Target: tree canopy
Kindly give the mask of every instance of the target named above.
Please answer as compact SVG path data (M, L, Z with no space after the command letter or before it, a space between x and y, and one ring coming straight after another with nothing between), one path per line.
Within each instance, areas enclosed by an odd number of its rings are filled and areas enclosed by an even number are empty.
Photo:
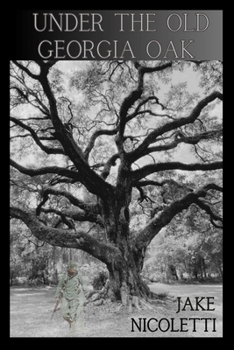
M105 263L111 271L114 262L119 269L127 264L136 264L138 273L142 267L145 251L152 240L176 215L180 215L192 205L205 215L217 229L222 229L221 203L222 181L222 61L110 61L70 62L44 61L12 61L10 65L10 87L11 103L10 107L11 149L11 204L10 217L23 221L36 238L56 246L81 249ZM140 213L144 216L140 226L135 224ZM197 81L197 88L191 87L192 75ZM181 160L181 154L186 156L186 161ZM180 77L188 77L186 81Z

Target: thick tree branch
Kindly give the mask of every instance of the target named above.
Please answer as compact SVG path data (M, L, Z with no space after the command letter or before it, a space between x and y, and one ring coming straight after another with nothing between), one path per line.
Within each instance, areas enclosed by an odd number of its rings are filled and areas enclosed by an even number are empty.
M103 135L115 135L117 132L117 128L111 130L107 129L103 129L95 131L93 135L91 137L89 143L84 152L84 157L87 161L89 156L89 155L93 148L95 144L96 139L100 136Z
M181 135L181 132L179 137L176 135L178 135L176 132L175 136L175 140L170 143L163 145L154 146L146 148L143 152L142 150L141 157L142 157L148 154L155 152L165 151L173 149L177 147L180 143L184 143L194 145L198 144L200 141L204 140L208 140L214 137L221 135L223 130L219 129L221 130L214 130L192 136L187 136ZM137 159L135 159L131 157L131 161L135 160Z
M139 62L135 62L135 67L138 71L138 84L135 90L131 91L129 95L125 97L121 105L119 115L120 120L118 128L118 136L116 139L116 143L119 150L120 154L123 154L123 139L125 127L128 120L127 119L127 115L129 110L134 104L141 96L143 92L144 85L144 81L143 81L145 73L150 73L163 70L168 68L172 66L172 62L170 62L163 64L159 66L151 67L146 67L139 64ZM141 104L137 107L141 108Z
M207 191L209 190L213 190L221 192L223 192L223 188L220 186L214 183L211 183L206 185L202 188Z
M218 161L220 162L206 163L198 163L186 164L178 162L170 162L162 163L150 164L143 167L132 172L131 177L132 175L132 182L134 186L140 179L141 179L153 173L160 172L158 171L173 170L197 171L195 170L203 171L209 171L213 170L222 169L223 165L223 161Z
M214 226L218 228L222 228L222 226L215 224L214 221L218 221L223 222L223 221L222 217L221 217L213 212L209 205L206 204L202 201L198 199L194 202L196 204L207 213L210 217L212 224L214 224Z
M35 62L40 66L40 74L36 75L32 74L29 70L22 65L16 61L14 61L15 64L29 75L31 78L36 79L40 82L44 92L47 98L49 103L51 120L53 125L56 132L56 137L60 142L63 147L65 153L71 160L75 166L79 171L82 178L82 182L90 192L97 195L101 198L106 198L112 196L112 186L104 181L104 179L97 174L92 170L87 162L81 149L74 140L71 132L69 132L60 119L58 114L57 105L56 99L54 95L47 77L49 70L57 61L51 61L46 61L48 62L40 61Z
M78 207L88 213L88 212L92 212L98 214L98 213L100 209L98 204L89 204L84 202L80 200L69 192L64 190L60 190L52 187L46 187L42 192L42 196L44 197L49 195L50 194L57 196L62 196L66 198L70 201L70 203Z
M60 216L61 223L65 224L69 229L74 230L75 230L75 225L73 221L73 220L68 219L64 213L61 213ZM58 222L56 226L57 228L58 226Z
M28 210L24 210L20 208L14 207L10 207L10 217L18 219L24 222L29 229L35 237L42 241L44 241L51 245L56 246L70 248L80 249L90 254L101 261L105 263L111 263L114 257L119 255L118 249L108 244L101 243L96 239L85 232L81 230L77 231L69 229L61 229L45 226L36 216L33 212Z
M64 150L61 148L52 148L48 147L41 142L40 139L35 131L29 126L25 124L21 121L16 118L12 117L10 117L10 120L25 130L29 131L32 137L36 143L42 150L48 154L64 154Z
M199 116L201 112L206 106L217 98L221 100L223 99L223 94L217 91L214 91L209 95L201 100L192 111L188 117L183 117L168 123L167 123L160 127L152 131L144 140L139 147L132 152L128 154L128 160L132 162L133 162L142 157L142 155L147 149L150 144L155 142L157 138L165 133L176 129L183 126L194 122Z
M105 179L107 179L107 177L108 177L110 173L111 167L116 165L116 160L119 158L119 154L116 154L114 155L108 160L104 166L103 170L101 174L101 177Z
M48 187L43 190L41 194L43 198L42 202L38 206L36 210L36 214L40 216L40 212L49 213L53 212L54 213L61 216L64 219L67 216L77 221L86 221L95 222L103 226L103 221L100 215L99 216L100 210L99 204L88 204L80 200L67 191L61 190L56 189L52 187ZM73 205L78 207L83 210L77 211L79 210L69 210L63 209L63 211L51 208L41 208L46 202L51 194L57 196L62 196L68 199ZM63 217L64 214L64 218Z
M76 181L82 182L82 180L78 172L73 171L62 167L54 166L43 167L35 169L36 168L27 168L22 166L16 162L14 160L10 159L10 165L12 166L22 173L26 175L28 175L32 177L41 175L52 174L56 174L58 175L67 177Z
M15 89L23 102L23 103L26 101L31 105L36 108L40 110L45 117L43 118L28 118L27 120L31 119L32 121L33 119L35 120L50 119L49 111L48 109L39 97L38 98L37 92L29 88L25 83L26 82L21 82L21 84L23 84L26 89L25 93L20 87L16 86L13 85L10 89ZM33 103L35 102L29 99L30 96L34 97L34 98L37 103L38 104Z
M158 213L143 230L140 231L136 236L134 243L136 250L141 249L145 249L151 241L159 232L162 228L169 224L172 219L179 213L188 208L191 204L199 202L200 204L199 198L205 197L207 195L207 191L212 190L217 190L215 189L221 190L221 188L215 184L211 183L193 192L190 192L180 199L174 201L170 204L163 210ZM215 217L217 220L221 220L216 215ZM214 220L214 216L212 217Z
M103 221L102 217L98 214L90 211L91 212L85 212L82 210L63 209L62 211L52 208L43 208L43 206L40 210L41 212L46 213L53 213L63 218L64 216L64 218L68 217L76 221L81 222L90 222L98 224L102 227L103 227Z
M89 191L99 196L100 198L109 197L112 195L112 186L104 181L101 177L92 170L87 162L81 149L76 143L73 138L72 134L66 129L59 118L57 109L56 100L50 87L47 77L47 73L45 72L40 80L45 93L49 101L51 114L51 119L55 129L59 137L58 137L65 151L81 174L83 179L83 183Z
M40 76L40 74L36 75L38 74L33 74L29 69L15 60L11 61L19 68L24 71L27 75L31 77L32 79L39 80Z
M155 203L149 196L145 194L141 186L139 185L135 187L138 189L138 190L140 194L140 197L138 199L138 204L142 203L145 199L148 203L149 200L151 203Z
M158 104L161 105L162 109L164 109L164 106L160 103L159 102L158 98L155 96L149 96L141 101L138 105L133 113L129 114L128 115L126 118L126 123L135 118L137 115L145 113L149 113L149 114L157 116L152 111L148 110L146 110L140 111L141 107L145 105L146 103L150 101L154 101Z
M137 187L151 186L162 187L167 184L169 184L177 186L179 188L186 188L188 190L192 191L192 188L189 187L185 185L179 183L172 179L164 179L166 180L159 181L151 180L147 180L139 181L136 186Z

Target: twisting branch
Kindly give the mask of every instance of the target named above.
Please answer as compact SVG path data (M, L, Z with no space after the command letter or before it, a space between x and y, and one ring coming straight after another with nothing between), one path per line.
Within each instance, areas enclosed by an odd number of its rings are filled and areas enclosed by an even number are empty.
M67 106L69 110L71 116L69 120L66 122L68 123L72 122L70 121L74 119L74 117L71 106L72 104L72 102L66 97L63 96L59 98L68 102L68 106Z
M140 193L140 197L138 199L138 204L141 204L145 199L148 203L149 200L151 203L155 203L155 201L153 201L150 197L146 195L140 185L138 183L138 187L137 185L136 187Z
M99 213L100 209L98 204L88 204L80 200L69 192L64 190L59 190L52 187L46 187L42 192L41 194L43 198L48 198L48 195L52 194L53 195L58 196L62 196L66 198L70 201L71 204L78 207L88 213L90 212L94 212L97 214Z
M33 74L28 68L23 65L19 63L15 60L11 61L19 68L26 73L27 73L27 75L33 79L38 80L39 80L40 76L40 74L36 75L38 74Z
M74 230L75 230L75 225L73 221L68 219L64 214L61 214L61 217L62 221L69 229Z
M170 184L175 185L180 188L186 188L188 190L193 191L193 189L185 185L179 183L172 179L166 179L161 181L149 180L143 180L138 182L136 186L140 186L142 187L151 185L152 186L157 186L161 187L165 185L166 184Z
M27 120L32 119L30 120L43 119L50 119L50 117L49 110L38 96L37 92L29 88L24 81L20 81L21 85L22 83L26 90L25 94L22 89L17 86L13 85L10 89L12 90L15 89L23 102L23 103L26 101L34 107L38 109L46 117L42 118L28 118ZM34 103L34 101L30 100L29 96L33 96L37 104Z
M48 100L50 111L51 120L54 127L56 133L56 137L59 141L63 147L65 153L71 160L77 169L79 169L80 176L82 177L82 182L85 186L91 193L95 194L104 199L109 198L113 195L113 188L109 183L105 182L103 178L93 171L85 159L84 155L81 148L77 144L74 139L72 133L69 132L63 124L59 117L57 107L57 102L47 77L49 70L57 61L46 61L48 62L40 61L35 62L40 66L40 74L36 75L31 73L30 71L17 61L14 61L15 64L29 75L30 77L39 81Z
M170 62L160 65L153 67L147 67L143 66L138 62L136 61L134 65L135 65L135 67L138 71L138 84L136 88L132 91L131 91L129 95L125 97L121 105L119 115L118 136L116 139L116 143L120 154L124 154L123 145L123 139L125 127L128 120L127 119L127 115L129 110L134 104L141 96L143 92L144 84L143 80L146 73L150 73L163 70L167 68L172 66L172 62ZM155 96L154 99L158 99Z
M52 187L45 187L41 192L42 200L39 204L36 210L36 215L39 216L41 212L46 213L54 213L61 217L61 222L65 223L69 228L74 228L74 223L69 220L65 217L69 217L77 221L84 221L95 222L102 226L103 226L103 222L101 216L99 215L100 211L99 204L88 204L80 200L67 191L63 190L59 190ZM62 196L66 198L75 206L79 207L82 211L74 210L69 210L63 209L63 211L58 210L53 208L43 208L43 205L49 200L49 195Z
M223 222L223 218L213 212L209 205L206 204L202 201L198 199L196 199L194 203L196 204L207 213L210 217L210 219L213 225L217 228L223 228L223 226L221 226L215 223L214 221L218 221Z
M39 204L36 209L36 215L38 216L40 215L42 206L47 202L49 198L48 194L44 194L43 197L43 199Z
M114 155L108 160L104 166L103 170L102 171L101 176L103 179L107 179L107 177L108 177L110 173L111 167L116 165L116 161L119 157L119 154L116 154Z
M49 209L41 208L41 212L46 213L53 213L59 216L60 216L60 218L56 223L54 226L56 228L57 226L58 228L61 223L65 224L68 228L73 230L75 229L75 225L73 221L71 220L72 219L74 220L72 213L69 213L65 210L64 209L62 213L60 210L59 210L51 208ZM70 219L67 217L72 218ZM82 221L81 219L80 221Z
M128 160L132 162L133 162L141 157L143 153L147 150L148 146L156 141L158 137L168 132L179 128L186 125L194 122L199 116L201 112L206 106L217 98L221 100L223 99L223 94L217 91L214 91L209 95L201 100L192 111L189 116L180 118L173 121L165 124L152 131L144 140L139 147L129 154L128 155Z
M36 215L39 216L41 212L46 213L53 213L61 217L61 221L65 224L70 228L75 228L74 223L69 220L65 217L69 217L77 221L86 221L98 223L99 225L103 226L103 222L101 217L99 214L100 211L99 204L88 204L80 200L67 191L61 190L56 189L51 187L45 187L41 192L42 200L39 204L36 210ZM74 210L69 210L63 209L63 211L58 210L53 208L43 208L43 206L49 199L49 195L62 196L66 198L75 206L79 207L82 211Z
M145 105L146 103L150 101L154 101L162 107L162 109L164 109L164 105L161 104L156 96L148 96L148 97L142 100L138 105L133 113L127 115L126 122L128 122L134 118L138 115L144 113L148 113L152 115L157 115L151 112L153 111L147 110L140 111L141 107ZM169 115L168 117L170 117Z
M186 164L179 162L170 162L151 164L145 166L137 170L133 171L131 175L132 177L132 182L134 186L140 179L141 179L153 173L154 173L166 170L174 170L179 169L177 170L193 171L198 170L202 171L222 169L223 165L223 161L218 161L220 162L204 163L196 163Z
M199 142L203 140L207 140L217 136L221 135L223 130L213 130L211 131L191 136L186 136L184 135L180 132L175 132L174 135L174 139L171 143L167 143L167 144L149 147L142 151L141 153L141 157L153 152L157 152L170 150L176 148L180 143L184 143L194 145L198 144ZM137 160L131 155L130 154L131 162ZM138 159L139 159L139 155L136 155ZM161 141L161 138L160 140L157 141Z
M92 212L85 212L82 210L63 209L62 211L54 208L43 208L42 206L41 211L42 212L46 214L53 213L61 217L62 221L60 222L64 222L64 218L70 218L75 221L80 222L92 222L97 224L101 226L101 227L105 226L102 218L99 214ZM68 227L67 223L66 224Z
M77 231L73 229L62 229L46 226L39 220L33 211L18 208L14 207L10 207L10 217L13 218L19 219L25 223L35 237L42 241L46 242L54 246L64 247L69 248L81 249L95 257L101 261L107 264L111 264L112 260L114 259L118 260L120 256L118 249L115 247L106 243L102 243L82 230Z
M36 143L42 150L48 154L64 154L64 152L63 148L52 148L48 147L41 142L40 139L37 134L32 128L16 118L12 117L10 117L10 120L25 130L29 131L32 137Z
M27 236L23 234L22 233L23 237L25 237L28 241L28 243L31 243L35 245L35 247L39 248L43 246L44 246L45 242L41 242L43 243L40 245L36 244L36 243L29 239L29 237L30 237L33 235Z
M101 129L94 132L90 139L89 143L84 152L84 157L87 161L89 156L89 155L93 148L95 144L96 139L100 136L105 135L115 135L117 131L117 128L113 129Z
M79 182L82 182L82 179L78 173L78 172L61 167L55 166L50 166L38 168L37 169L31 168L27 168L22 166L16 162L14 160L10 159L10 165L17 169L19 171L24 174L32 177L40 175L53 174L64 176Z
M198 202L202 205L204 209L209 210L208 208L204 208L203 203L198 199L206 197L208 190L214 190L221 191L222 189L221 187L213 183L211 183L201 188L196 191L191 192L182 197L181 199L173 201L172 203L168 205L154 217L146 227L137 234L135 240L135 244L136 250L140 250L146 248L151 241L163 227L170 223L174 216L186 209L192 204ZM209 213L212 217L212 219L219 220L221 218L210 212Z

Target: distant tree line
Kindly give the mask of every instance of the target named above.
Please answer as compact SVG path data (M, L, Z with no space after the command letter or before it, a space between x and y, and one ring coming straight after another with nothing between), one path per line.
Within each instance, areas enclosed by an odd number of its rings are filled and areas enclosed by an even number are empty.
M222 281L223 275L223 241L222 232L208 223L204 218L200 217L200 222L198 223L194 216L194 209L192 206L185 219L178 218L169 225L163 234L155 238L150 249L147 252L146 262L143 271L143 276L150 281L170 282L181 281Z

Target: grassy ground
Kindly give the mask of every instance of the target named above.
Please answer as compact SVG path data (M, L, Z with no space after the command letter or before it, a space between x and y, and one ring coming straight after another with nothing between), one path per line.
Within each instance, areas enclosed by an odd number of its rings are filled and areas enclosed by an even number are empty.
M168 292L170 296L181 297L184 301L189 296L192 302L195 297L214 297L214 311L195 311L187 310L176 314L178 305L177 298L175 302L159 303L157 307L157 311L147 310L138 310L134 309L130 315L124 308L118 309L118 305L114 303L108 302L100 306L91 306L88 304L84 309L84 326L76 336L79 337L222 337L222 285L194 284L192 285L182 284L167 285L159 283L155 283L150 286L153 291L157 293L163 293ZM49 287L41 288L11 288L10 293L10 337L70 337L67 322L62 319L59 310L55 313L51 321L51 316L55 300L54 301L55 288ZM175 329L180 327L180 318L215 318L215 328L216 332L212 332L213 328L213 321L209 321L200 320L196 321L196 332L193 331L193 321L187 321L188 325L183 327L190 330L187 332L173 332L169 329L164 332L167 326L167 320L161 320L162 331L158 330L154 332L139 332L136 326L132 332L132 317L139 323L139 318L146 318L147 322L151 318L155 318L159 321L162 317L170 320L174 317ZM149 323L151 330L156 329L156 321L153 320ZM207 322L207 328L208 332L204 332L205 328L205 322Z

